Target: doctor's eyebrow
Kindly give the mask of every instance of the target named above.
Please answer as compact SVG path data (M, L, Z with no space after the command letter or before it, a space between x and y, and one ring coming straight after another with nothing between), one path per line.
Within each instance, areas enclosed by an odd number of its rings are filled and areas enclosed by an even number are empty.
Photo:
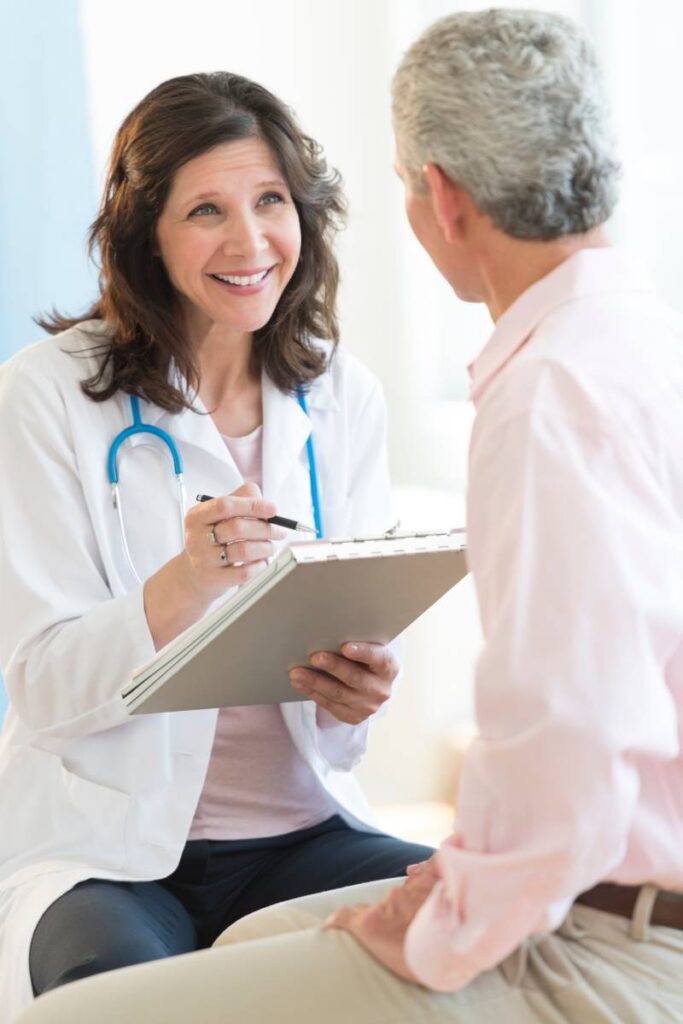
M213 190L199 193L184 201L183 206L187 203L193 203L199 201L209 200L219 198L224 194L219 191ZM289 187L283 179L272 179L270 180L263 180L257 183L253 186L255 191L264 188L271 188L275 187L289 190Z

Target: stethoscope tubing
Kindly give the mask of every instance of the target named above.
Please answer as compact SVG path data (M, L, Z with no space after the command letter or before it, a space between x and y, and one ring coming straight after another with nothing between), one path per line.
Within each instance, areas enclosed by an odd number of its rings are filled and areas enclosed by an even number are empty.
M316 531L316 539L322 539L323 535L323 529L321 513L316 460L312 432L310 432L306 442L309 470L310 490L314 516L314 524ZM299 404L306 415L310 418L306 400L303 390L300 387L297 391L297 396Z
M147 433L157 437L166 445L172 457L176 477L182 476L183 472L182 458L175 442L170 434L162 429L143 422L141 416L138 396L130 396L133 424L116 435L109 449L107 460L107 468L110 485L118 484L119 478L117 460L120 447L129 437L143 433Z

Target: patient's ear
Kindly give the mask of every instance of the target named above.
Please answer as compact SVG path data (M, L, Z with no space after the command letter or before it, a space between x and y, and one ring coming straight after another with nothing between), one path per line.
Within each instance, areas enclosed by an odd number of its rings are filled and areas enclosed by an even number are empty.
M435 218L446 241L452 243L463 236L463 219L467 205L467 194L461 186L451 180L438 164L427 164L422 169L425 178L429 187L430 197Z

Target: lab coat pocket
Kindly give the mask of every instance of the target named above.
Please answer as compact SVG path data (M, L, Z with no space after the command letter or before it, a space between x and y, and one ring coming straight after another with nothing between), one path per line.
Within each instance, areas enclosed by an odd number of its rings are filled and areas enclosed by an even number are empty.
M68 801L68 837L75 850L88 852L87 860L109 869L119 869L124 867L127 861L126 846L126 836L130 799L128 794L85 778L71 771L60 761L63 788Z
M125 833L129 799L126 794L79 777L65 767L59 755L33 746L11 748L3 760L0 793L0 820L11 822L13 827L4 830L0 836L0 860L7 874L30 863L51 860L85 861L109 868L121 868L125 863Z

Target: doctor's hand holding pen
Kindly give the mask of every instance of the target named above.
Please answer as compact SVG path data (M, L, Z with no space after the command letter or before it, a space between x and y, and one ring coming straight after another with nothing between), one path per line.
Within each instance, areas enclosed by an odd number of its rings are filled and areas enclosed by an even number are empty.
M274 542L284 539L287 531L267 521L276 514L275 504L263 498L259 488L254 483L245 483L230 495L199 502L185 515L185 546L182 552L147 580L144 586L145 613L157 650L199 619L212 602L232 587L244 584L259 574L276 551ZM310 665L293 668L289 673L292 686L335 720L350 724L358 724L373 715L389 697L399 669L397 660L390 648L381 644L352 642L343 645L341 653L324 651L313 653Z
M211 601L232 587L246 583L261 572L275 553L275 542L283 539L288 535L284 529L267 521L276 514L275 504L264 499L258 486L251 482L243 484L230 495L200 501L189 510L185 518L185 548L183 553L189 580L199 593L210 595Z
M185 544L182 552L168 562L144 583L144 601L146 617L157 651L199 619L214 601L231 588L244 584L262 572L268 560L275 552L275 542L286 537L286 531L267 521L276 511L273 503L264 499L258 486L246 482L231 494L195 504L185 515Z

